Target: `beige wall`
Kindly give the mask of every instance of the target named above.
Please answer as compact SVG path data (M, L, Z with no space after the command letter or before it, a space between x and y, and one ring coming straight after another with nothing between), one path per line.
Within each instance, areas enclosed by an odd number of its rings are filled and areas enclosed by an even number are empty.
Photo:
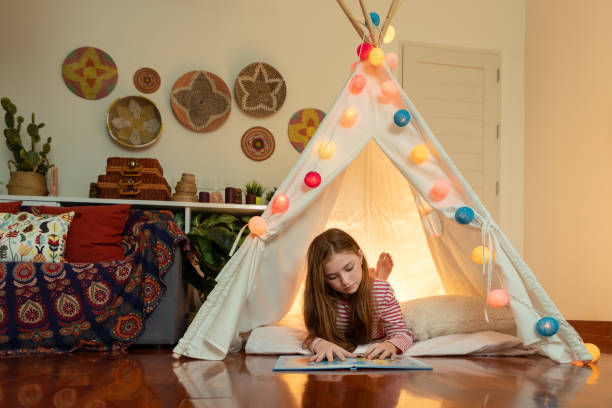
M611 241L608 234L612 226L610 203L612 196L612 159L611 108L612 38L609 27L609 17L612 13L612 3L606 0L528 0L526 11L526 132L525 157L525 258L550 296L568 319L612 320L610 290L612 286Z
M306 107L329 108L346 80L358 39L334 0L230 0L226 1L200 0L111 0L103 2L90 0L22 0L3 4L0 28L0 47L2 54L0 68L1 93L12 98L22 113L36 112L39 119L47 123L42 136L54 136L51 158L60 168L60 195L87 197L89 183L104 171L106 157L130 155L159 158L170 183L184 172L194 172L202 185L214 180L240 186L255 177L267 186L278 185L299 156L287 139L287 121L296 110ZM501 145L501 224L518 250L522 249L523 229L524 55L524 0L415 0L404 2L394 24L398 33L396 41L387 49L398 51L400 41L413 41L502 51L502 112L503 134ZM175 80L188 70L201 69L216 73L233 89L234 78L245 65L260 60L270 63L282 73L287 81L288 97L281 111L269 118L257 120L246 117L234 103L229 120L217 131L207 134L189 132L176 121L170 108L168 95ZM161 89L149 97L160 107L164 122L163 136L155 145L145 150L133 152L122 148L110 140L105 128L106 109L116 97L138 94L130 77L141 66L152 66L162 77ZM60 66L67 53L83 45L92 45L107 51L119 66L119 82L112 94L98 101L87 101L70 93L61 79ZM276 136L276 151L269 160L259 163L248 160L240 151L240 138L245 130L256 125L268 127ZM390 0L369 0L370 7L385 16ZM0 180L8 181L8 170L0 165ZM10 159L6 149L0 149L0 161ZM348 4L357 13L357 1L349 0Z

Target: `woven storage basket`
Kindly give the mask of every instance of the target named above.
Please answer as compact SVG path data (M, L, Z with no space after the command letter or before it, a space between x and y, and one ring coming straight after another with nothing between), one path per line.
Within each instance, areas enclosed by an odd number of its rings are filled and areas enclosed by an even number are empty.
M164 178L150 174L146 174L136 177L126 177L119 174L98 175L97 190L97 198L127 199L158 200L164 201L169 200L171 193L170 187Z
M163 170L158 160L151 158L140 158L118 157L109 157L107 160L106 174L120 174L128 176L137 176L143 174L152 174L161 177L163 176Z

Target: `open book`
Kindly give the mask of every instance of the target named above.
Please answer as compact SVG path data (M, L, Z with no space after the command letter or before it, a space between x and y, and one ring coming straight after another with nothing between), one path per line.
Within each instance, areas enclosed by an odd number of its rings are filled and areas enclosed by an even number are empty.
M384 369L407 370L432 370L432 367L423 362L411 357L401 355L391 359L378 359L370 360L362 356L354 357L348 357L343 361L336 359L330 362L326 360L317 363L310 361L311 356L297 355L285 355L279 357L274 367L273 371L291 371L314 370L331 370L348 369L352 370L363 369Z

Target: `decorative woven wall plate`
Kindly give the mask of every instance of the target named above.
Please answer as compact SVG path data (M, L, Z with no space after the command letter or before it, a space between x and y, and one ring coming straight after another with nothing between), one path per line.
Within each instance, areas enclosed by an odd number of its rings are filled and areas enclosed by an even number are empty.
M159 74L152 68L145 67L137 70L134 75L133 79L136 89L144 93L152 93L156 91L160 86L161 80Z
M107 129L112 139L124 146L134 148L143 148L149 146L157 141L161 133L162 128L161 115L158 109L153 102L146 98L141 96L129 96L115 100L110 106L107 115Z
M252 127L243 134L241 141L241 146L244 153L247 157L255 161L261 161L265 160L271 156L275 149L275 140L272 134L268 129L261 127Z
M286 85L284 80L280 73L273 67L263 62L257 62L247 66L239 73L234 86L234 94L238 105L243 112L250 115L258 117L268 116L279 110L282 106L286 97Z
M210 72L202 71L191 71L181 76L175 83L171 92L170 102L174 113L179 122L189 129L201 133L214 131L226 122L231 110L231 95L229 89L223 80Z
M118 80L118 72L117 67L112 58L106 52L94 47L81 47L71 52L65 59L62 66L62 77L67 87L75 94L83 98L93 100L100 99L108 95L115 87Z
M298 111L290 118L288 126L288 136L291 144L298 152L302 152L309 141L322 121L325 115L323 111L313 108L307 108Z

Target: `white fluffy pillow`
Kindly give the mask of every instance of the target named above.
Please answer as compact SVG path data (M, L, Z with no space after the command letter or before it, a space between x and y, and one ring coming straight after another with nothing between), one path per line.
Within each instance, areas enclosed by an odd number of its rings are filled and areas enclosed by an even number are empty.
M413 333L415 341L420 341L435 337L461 333L471 333L483 331L495 331L515 335L516 327L512 313L509 306L502 308L487 308L489 322L485 321L484 312L485 302L482 298L471 296L442 295L416 299L404 302L400 302L405 322L409 330Z

